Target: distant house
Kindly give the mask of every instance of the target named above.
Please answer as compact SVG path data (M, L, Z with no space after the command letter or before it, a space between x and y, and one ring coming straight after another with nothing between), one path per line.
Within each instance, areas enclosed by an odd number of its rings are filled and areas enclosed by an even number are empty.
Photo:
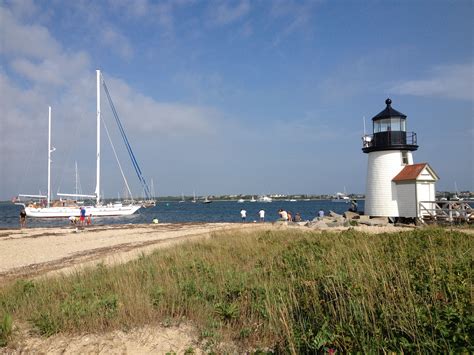
M422 212L420 209L420 203L422 203L425 208L429 209L434 208L429 201L435 201L435 183L439 180L438 176L428 163L420 163L418 164L406 165L392 180L396 187L396 197L398 208L398 215L405 217L422 217Z

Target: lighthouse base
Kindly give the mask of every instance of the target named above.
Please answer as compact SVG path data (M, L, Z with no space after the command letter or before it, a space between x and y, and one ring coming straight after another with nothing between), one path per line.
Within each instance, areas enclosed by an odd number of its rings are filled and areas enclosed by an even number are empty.
M397 194L397 186L392 180L404 167L405 165L413 163L411 151L389 150L384 151L377 151L368 153L368 164L366 188L365 214L370 216L385 217L409 217L407 216L400 216L398 199Z

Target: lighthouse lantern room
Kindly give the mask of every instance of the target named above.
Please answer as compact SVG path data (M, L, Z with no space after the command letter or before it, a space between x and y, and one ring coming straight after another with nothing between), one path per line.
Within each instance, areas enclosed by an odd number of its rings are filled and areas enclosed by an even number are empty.
M404 193L397 193L398 182L393 180L404 168L413 164L412 152L418 149L416 132L407 132L406 116L391 107L392 100L387 99L385 109L372 118L373 126L372 134L363 136L363 152L368 154L368 162L366 186L365 214L371 216L394 217L413 217L403 215L404 208L400 208L406 205L406 201L402 201ZM417 200L412 198L410 204L418 204ZM414 210L418 208L413 205ZM437 176L433 182L437 180Z

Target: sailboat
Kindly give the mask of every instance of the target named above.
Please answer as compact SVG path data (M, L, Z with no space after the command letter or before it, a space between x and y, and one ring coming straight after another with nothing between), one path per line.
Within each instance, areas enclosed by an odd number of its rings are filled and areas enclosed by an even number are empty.
M349 198L346 193L346 189L344 186L344 193L338 192L335 195L332 200L332 202L339 202L348 203L350 202L350 198Z
M450 199L454 201L459 201L463 200L463 199L459 197L459 193L458 189L457 184L458 183L454 182L454 190L455 190L453 195L452 195Z
M155 207L156 205L155 193L154 188L153 179L151 179L151 197L142 202L142 206L145 208Z
M267 203L271 203L272 202L272 198L265 195L261 195L263 196L259 196L258 201L259 202Z
M78 195L82 194L82 189L80 189L80 184L78 171L77 162L76 160L75 165L75 194ZM79 205L84 205L84 201L82 200L76 200L76 203Z
M208 204L212 202L213 201L209 200L207 196L206 196L202 203L204 204Z
M24 206L27 216L37 218L70 217L72 216L79 217L83 207L87 216L91 215L95 217L108 216L119 216L132 215L142 207L141 205L132 203L125 205L120 202L105 204L102 203L100 192L101 185L100 184L100 150L101 106L100 98L101 84L103 81L100 70L96 70L97 80L97 149L96 172L96 187L94 195L69 194L56 194L59 196L78 198L96 198L95 205L84 206L80 206L74 201L69 199L56 201L51 201L51 153L55 151L51 146L51 107L49 107L48 132L48 177L47 196L39 195L19 195L19 198L14 202ZM24 197L40 199L39 203L34 202L27 205L18 201L20 197Z
M182 199L178 202L180 203L184 203L185 202L184 193L182 193Z
M196 203L197 202L196 197L196 195L194 191L193 192L193 198L192 203Z

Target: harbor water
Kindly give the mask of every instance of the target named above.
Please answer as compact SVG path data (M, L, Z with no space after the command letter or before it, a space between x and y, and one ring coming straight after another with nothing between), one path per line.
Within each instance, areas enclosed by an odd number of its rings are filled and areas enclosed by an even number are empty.
M159 222L168 223L203 222L241 222L240 210L244 208L247 212L247 222L258 221L258 213L261 209L265 210L265 221L275 221L279 218L278 213L279 208L289 211L293 214L300 213L303 221L313 219L321 208L327 214L331 211L341 214L349 209L350 204L328 200L303 200L291 201L279 200L269 203L255 202L217 201L208 204L187 202L180 203L176 201L170 202L158 200L157 206L150 208L142 208L134 215L122 217L111 217L93 218L93 224L98 225L121 224L143 224L151 223L154 218L158 218ZM0 202L0 228L15 228L19 226L19 214L22 207L9 202ZM66 226L70 223L67 218L52 218L48 219L28 218L27 223L28 227L51 227ZM365 202L361 199L358 203L358 210L363 211Z

